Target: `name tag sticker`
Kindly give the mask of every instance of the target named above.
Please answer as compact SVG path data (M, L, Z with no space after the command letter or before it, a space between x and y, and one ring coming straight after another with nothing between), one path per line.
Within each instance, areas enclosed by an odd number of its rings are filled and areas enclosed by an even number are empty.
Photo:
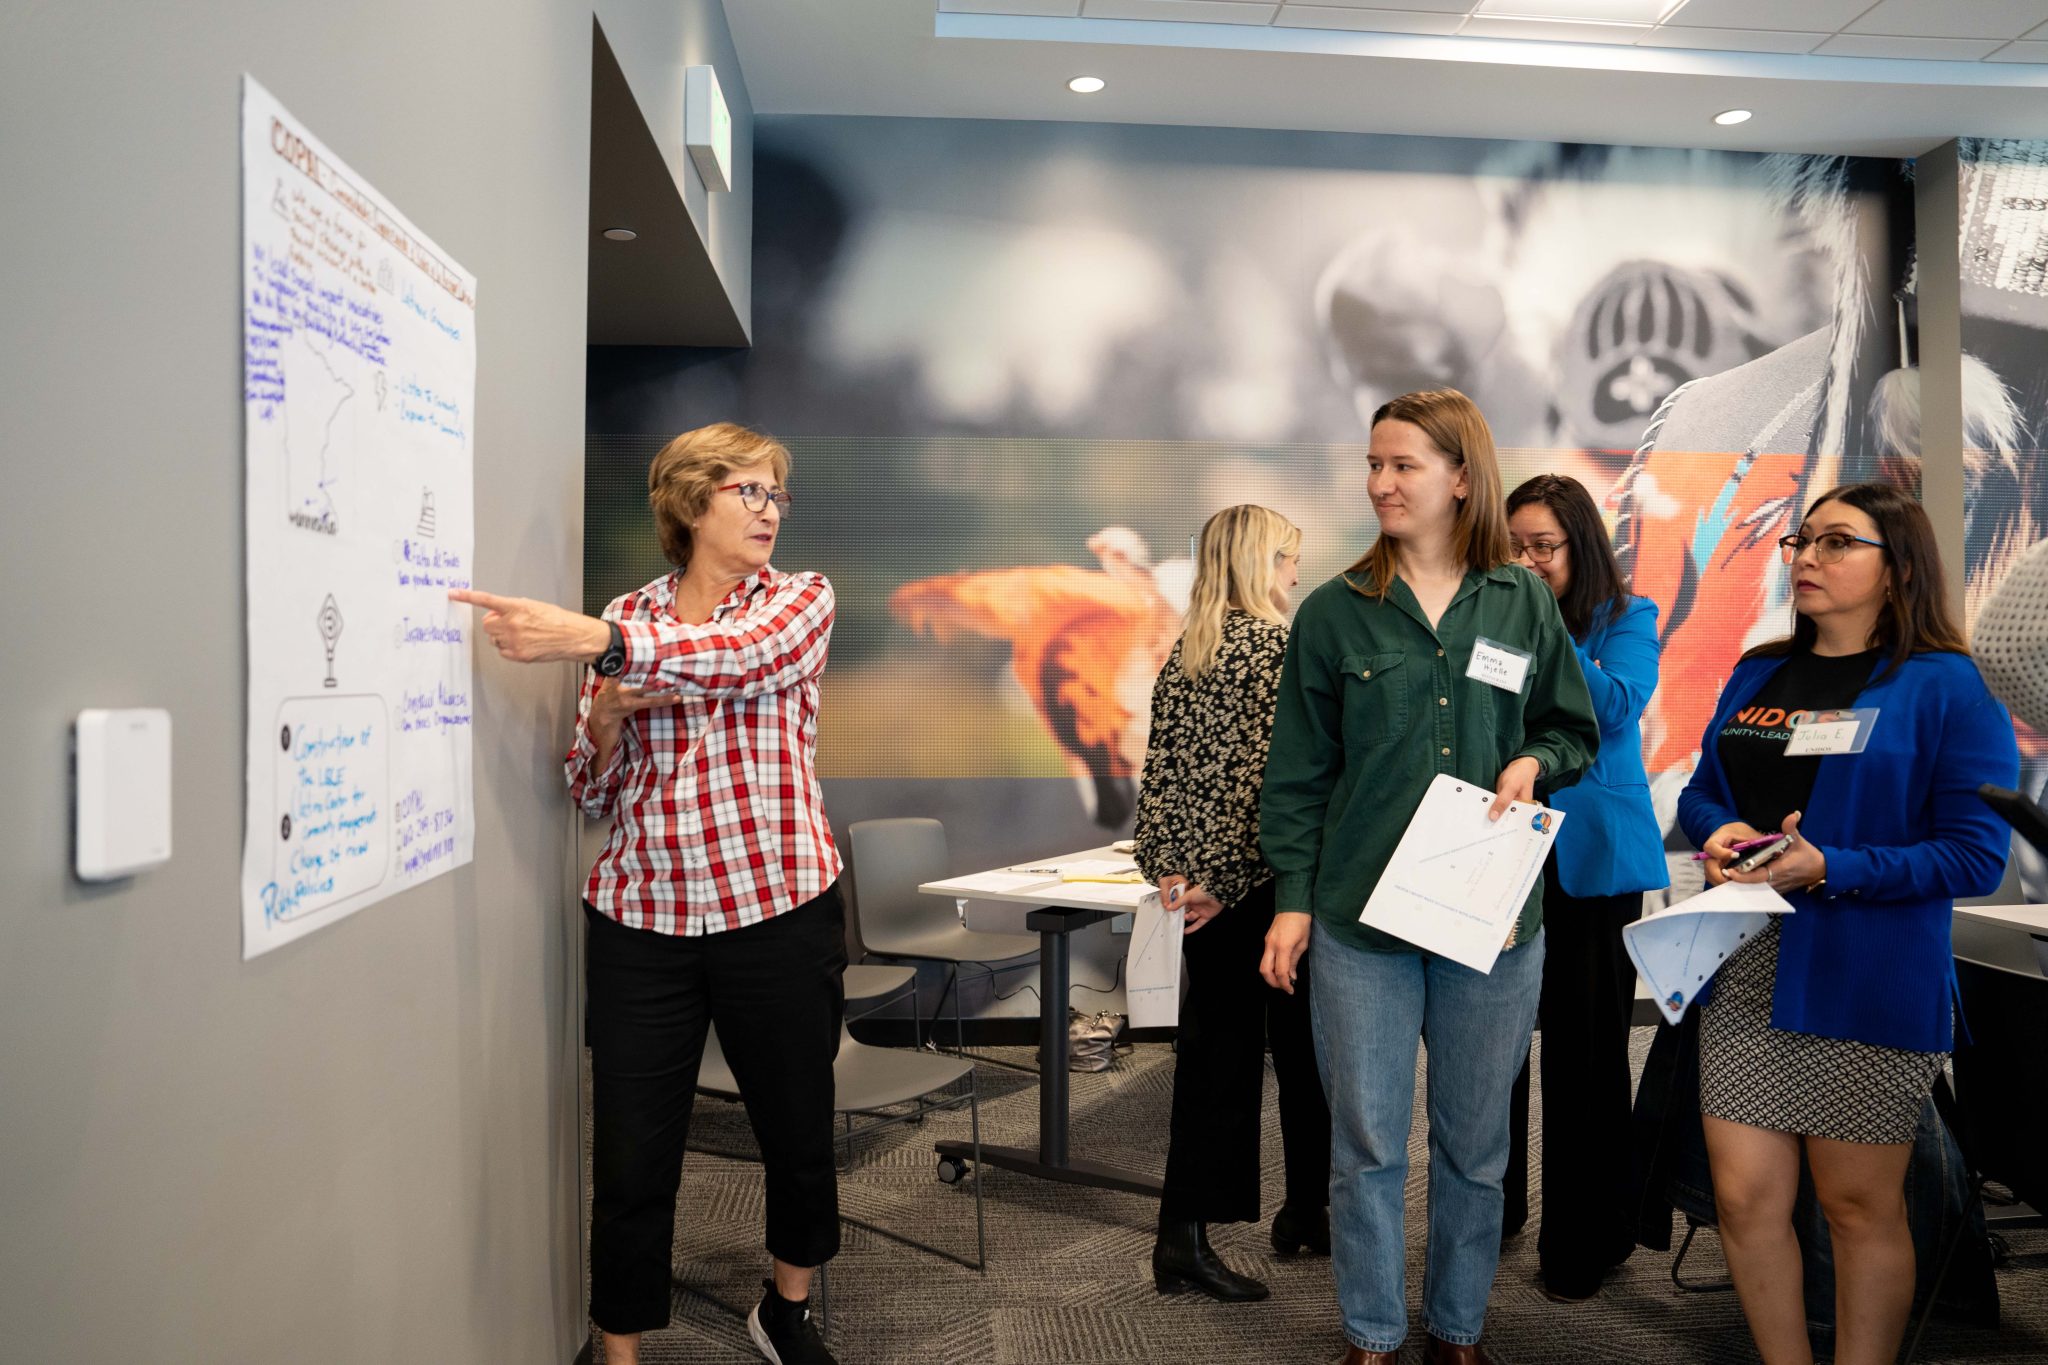
M1865 750L1879 714L1879 708L1822 710L1795 716L1791 736L1783 753L1789 757L1858 754Z
M1483 682L1506 691L1519 694L1524 688L1533 654L1481 637L1476 637L1465 676Z

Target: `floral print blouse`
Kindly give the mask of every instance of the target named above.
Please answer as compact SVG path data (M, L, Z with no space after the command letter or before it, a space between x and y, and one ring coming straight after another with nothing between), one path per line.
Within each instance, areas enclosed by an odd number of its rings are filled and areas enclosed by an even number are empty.
M1286 628L1235 608L1227 613L1214 666L1200 679L1189 679L1179 665L1184 641L1176 642L1152 692L1150 733L1136 816L1135 860L1149 880L1180 873L1229 908L1274 875L1260 854L1258 817L1260 792L1287 638Z

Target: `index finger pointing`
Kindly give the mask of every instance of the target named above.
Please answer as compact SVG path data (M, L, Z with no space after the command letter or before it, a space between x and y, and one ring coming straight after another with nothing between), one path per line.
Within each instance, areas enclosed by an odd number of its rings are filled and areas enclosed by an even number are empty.
M495 611L504 611L512 605L512 600L474 589L449 589L448 594L449 599Z

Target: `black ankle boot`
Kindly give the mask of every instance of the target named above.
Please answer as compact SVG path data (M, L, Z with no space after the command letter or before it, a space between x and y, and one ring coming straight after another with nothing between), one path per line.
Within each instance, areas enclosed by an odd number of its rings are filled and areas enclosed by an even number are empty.
M1221 1302L1248 1302L1266 1299L1270 1291L1263 1282L1230 1270L1208 1244L1205 1227L1200 1221L1161 1219L1152 1258L1155 1286L1161 1293L1176 1294L1193 1288Z
M1293 1255L1305 1250L1312 1255L1330 1256L1330 1235L1327 1208L1317 1207L1304 1209L1285 1204L1275 1217L1271 1227L1271 1242L1276 1252L1285 1255Z

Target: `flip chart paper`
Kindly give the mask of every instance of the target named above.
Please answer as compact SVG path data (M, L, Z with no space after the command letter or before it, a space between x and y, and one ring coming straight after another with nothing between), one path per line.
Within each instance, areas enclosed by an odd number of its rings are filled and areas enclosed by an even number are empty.
M242 874L243 956L250 959L473 858L469 611L451 612L445 590L470 584L473 543L472 482L476 359L475 280L248 76L241 107L248 697L245 843Z

